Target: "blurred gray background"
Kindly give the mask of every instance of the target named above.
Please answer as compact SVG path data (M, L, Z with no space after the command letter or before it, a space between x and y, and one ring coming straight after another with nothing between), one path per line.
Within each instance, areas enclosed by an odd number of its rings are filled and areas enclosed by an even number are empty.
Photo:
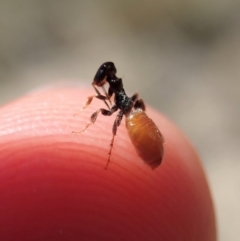
M0 104L3 104L34 89L56 83L66 84L66 79L70 80L69 85L82 79L85 86L90 86L91 81L98 67L105 61L114 61L118 69L118 75L124 78L124 86L129 94L138 91L143 99L149 104L162 111L182 129L193 143L201 156L211 187L216 208L220 241L240 241L240 166L239 155L240 143L239 126L240 116L239 106L240 96L240 0L179 0L161 1L146 0L98 1L90 0L86 1L68 0L49 1L43 0L0 0Z

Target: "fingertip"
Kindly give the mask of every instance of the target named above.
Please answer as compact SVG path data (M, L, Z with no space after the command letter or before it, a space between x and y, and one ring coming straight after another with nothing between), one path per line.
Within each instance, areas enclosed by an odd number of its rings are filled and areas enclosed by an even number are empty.
M123 123L118 130L108 168L105 171L112 134L112 125L114 117L99 116L95 124L78 136L71 132L82 130L87 124L92 113L102 105L101 101L96 101L77 116L73 116L86 102L87 97L93 93L88 90L65 88L45 91L28 95L0 109L0 148L1 152L0 163L0 188L1 192L0 203L3 215L0 216L0 237L4 240L26 240L26 233L31 240L72 240L76 239L87 240L163 240L182 240L211 241L216 240L216 232L213 206L206 178L196 153L184 136L169 120L151 108L147 108L147 114L155 122L165 138L163 163L157 168L153 170L140 159L130 141Z

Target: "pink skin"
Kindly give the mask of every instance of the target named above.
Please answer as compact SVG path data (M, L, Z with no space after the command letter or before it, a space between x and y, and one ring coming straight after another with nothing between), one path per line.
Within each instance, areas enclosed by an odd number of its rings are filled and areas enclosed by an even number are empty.
M103 102L94 99L92 104L77 116L73 115L84 105L87 99L95 91L73 88L67 89L55 89L29 95L0 108L0 240L9 241L67 240L96 241L104 240L151 241L159 240L166 241L216 241L216 231L213 205L207 181L197 155L182 133L167 119L152 109L147 108L147 113L155 122L163 134L165 141L165 152L163 163L154 171L140 159L131 143L126 131L124 118L116 136L109 167L105 170L109 146L112 136L112 127L115 116L106 117L99 114L97 122L81 134L75 135L70 132L83 129L91 114L100 107L105 108Z

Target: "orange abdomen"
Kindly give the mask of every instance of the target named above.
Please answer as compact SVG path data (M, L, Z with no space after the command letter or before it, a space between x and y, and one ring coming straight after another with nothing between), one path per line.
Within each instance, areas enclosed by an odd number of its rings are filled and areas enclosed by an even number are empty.
M126 127L128 131L129 136L138 154L143 160L146 163L151 166L152 169L154 169L160 165L161 163L164 151L163 146L164 140L159 130L155 124L146 114L143 110L139 109L131 112L126 118Z

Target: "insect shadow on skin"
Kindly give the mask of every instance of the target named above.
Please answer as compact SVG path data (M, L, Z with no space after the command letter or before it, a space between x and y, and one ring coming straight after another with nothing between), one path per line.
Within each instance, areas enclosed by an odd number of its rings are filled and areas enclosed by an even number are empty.
M90 121L82 131L73 131L74 134L79 134L86 130L90 125L94 124L99 113L106 116L110 116L115 112L119 110L113 125L112 130L113 135L110 144L110 149L108 155L107 163L104 169L107 169L110 162L111 155L118 126L120 125L124 114L126 118L126 126L129 136L136 151L143 161L149 165L153 169L157 168L161 164L164 152L163 143L164 143L164 139L156 124L149 118L145 112L145 105L142 99L139 99L137 93L130 97L127 96L123 87L122 79L117 77L116 74L117 70L113 62L104 62L99 68L93 80L92 85L96 93L95 95L89 96L85 106L78 112L80 112L89 106L94 98L100 99L104 102L108 109L100 108L91 115ZM108 83L109 85L108 91L103 87ZM114 93L114 103L112 104L111 98ZM101 88L104 94L101 94L97 87Z

